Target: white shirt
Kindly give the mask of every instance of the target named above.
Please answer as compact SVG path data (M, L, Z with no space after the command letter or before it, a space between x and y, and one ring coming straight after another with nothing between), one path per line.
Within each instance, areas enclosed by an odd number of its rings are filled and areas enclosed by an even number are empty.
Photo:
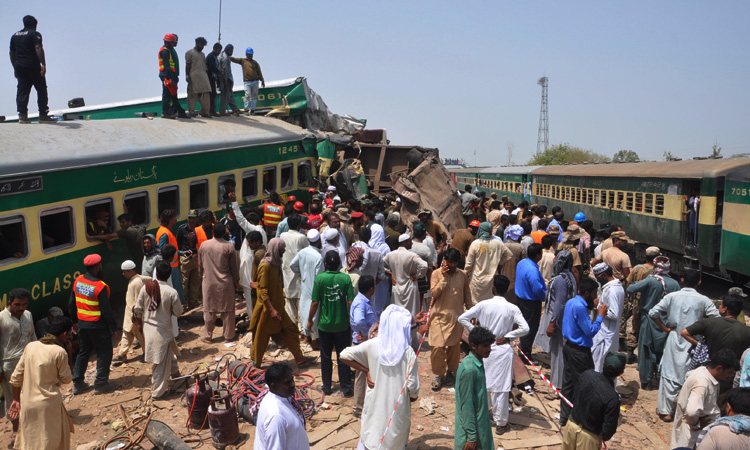
M482 327L486 328L494 334L496 338L504 337L510 340L527 335L530 329L519 308L500 296L481 301L469 310L465 312L458 318L458 322L470 332L474 327L470 320L476 318ZM513 350L510 344L497 345L493 341L491 355L484 360L487 388L488 392L510 392L512 383ZM519 325L514 331L513 325Z
M599 294L600 302L608 306L608 310L607 314L602 321L601 328L593 338L592 353L595 365L595 370L601 373L607 352L611 351L615 352L619 350L619 331L621 318L624 307L624 290L620 281L615 279L603 285Z
M286 244L284 253L282 257L282 270L284 287L286 298L300 298L301 292L301 280L291 268L290 265L295 256L303 249L309 246L309 242L306 236L300 232L295 230L292 230L281 233L280 237Z
M16 319L6 307L0 314L0 360L2 363L2 370L8 372L5 377L9 377L22 355L25 347L29 343L36 340L32 315L28 310L24 311L20 319Z
M408 250L404 247L400 247L396 250L391 252L385 256L384 261L385 267L392 273L396 280L396 284L392 289L392 303L403 307L410 311L414 317L420 312L419 295L417 282L411 280L410 276L414 275L417 279L425 276L427 269L427 263L416 254Z
M267 247L267 235L264 229L260 226L251 224L244 216L241 211L239 207L238 202L232 202L231 206L235 215L237 223L246 233L250 233L252 231L256 231L260 232L262 237L263 245Z
M294 257L290 264L291 271L299 275L301 287L300 304L305 304L311 300L315 277L324 271L323 257L319 248L312 246L307 246L298 253Z
M263 399L258 410L255 439L253 449L258 450L282 450L297 449L302 450L309 449L309 442L302 419L291 403L289 399L281 397L269 392Z

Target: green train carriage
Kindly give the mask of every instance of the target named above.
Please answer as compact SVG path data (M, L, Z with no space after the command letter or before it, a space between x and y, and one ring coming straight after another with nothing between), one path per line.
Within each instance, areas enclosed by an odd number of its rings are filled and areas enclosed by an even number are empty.
M62 122L57 124L23 126L8 124L0 126L0 152L4 163L0 168L0 306L5 307L11 288L24 287L31 291L29 309L36 318L42 317L51 306L66 307L72 282L84 269L82 262L85 255L96 252L103 257L104 281L111 285L114 299L123 298L126 281L120 271L120 262L131 257L122 239L112 240L113 249L109 250L106 244L87 239L85 229L95 213L102 210L110 212L110 232L114 230L117 217L127 205L135 220L153 233L159 227L158 216L161 210L171 208L178 211L178 223L184 222L190 209L212 209L220 217L224 216L223 181L233 177L237 184L237 194L250 204L258 204L270 190L306 198L308 187L312 186L316 158L315 141L309 132L279 120L261 117L240 117L211 121L179 121L138 119Z

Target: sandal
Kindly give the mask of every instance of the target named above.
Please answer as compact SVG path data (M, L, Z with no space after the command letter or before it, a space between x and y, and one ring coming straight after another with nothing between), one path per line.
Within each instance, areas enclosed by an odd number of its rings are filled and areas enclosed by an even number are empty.
M661 414L657 408L655 411L655 412L659 418L663 421L668 423L673 422L674 419L671 414L670 416L669 414L665 415Z
M317 361L318 357L314 357L310 356L312 357L305 357L305 359L301 362L295 361L299 369L310 365Z
M437 376L432 382L431 385L431 389L434 391L439 391L443 385L443 381L441 377Z

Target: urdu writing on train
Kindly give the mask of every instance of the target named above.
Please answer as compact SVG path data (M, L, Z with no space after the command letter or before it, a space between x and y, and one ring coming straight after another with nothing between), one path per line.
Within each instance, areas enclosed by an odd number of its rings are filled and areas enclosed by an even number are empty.
M125 178L119 179L118 180L117 171L114 172L113 182L118 183L128 183L146 179L152 179L157 180L157 175L156 166L154 165L151 169L151 175L144 175L143 169L139 168L137 173L131 175L130 170L127 168Z

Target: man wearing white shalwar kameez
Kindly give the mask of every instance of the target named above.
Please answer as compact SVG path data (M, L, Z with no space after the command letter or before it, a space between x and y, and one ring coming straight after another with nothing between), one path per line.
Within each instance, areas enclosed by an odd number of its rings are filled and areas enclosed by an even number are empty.
M624 306L624 290L620 281L613 276L612 268L604 263L600 263L594 267L593 271L595 276L602 287L599 296L600 304L604 304L608 306L608 310L607 315L603 318L601 327L597 334L593 337L592 356L594 363L594 370L602 374L605 357L609 351L616 352L619 350L619 331L621 318Z
M421 310L420 299L417 280L425 276L427 269L427 263L423 260L415 253L408 250L411 248L411 237L407 234L402 234L399 238L399 248L385 256L384 261L386 269L390 271L395 280L392 293L392 300L393 304L406 308L415 317Z
M376 281L376 287L381 281L386 279L384 262L383 261L383 255L380 251L373 248L368 244L372 236L372 231L368 228L364 227L359 230L360 240L354 243L352 246L362 248L365 252L363 259L363 263L359 270L362 276L367 275L372 276Z
M313 329L307 329L315 277L324 272L323 256L321 254L321 236L317 229L312 229L307 232L307 238L309 245L303 248L298 254L294 256L290 264L291 270L300 278L299 324L304 328L304 334L310 338L313 348L316 344L318 339L317 320L313 320Z
M287 222L289 226L289 230L280 234L280 238L285 242L286 246L281 265L284 283L284 290L286 298L285 307L287 313L292 321L296 323L298 330L303 334L306 325L299 321L299 306L301 294L301 279L290 267L292 261L299 251L310 245L306 236L299 231L301 223L301 216L294 214L287 218Z
M411 419L411 409L410 400L417 399L420 388L416 355L411 346L411 332L412 314L401 306L391 305L382 313L379 329L379 336L357 345L346 348L341 355L341 361L355 369L367 373L368 385L362 410L360 440L357 450L394 449L404 449L408 441ZM373 388L369 387L370 381L375 384ZM401 391L405 384L406 388L402 396Z
M266 382L269 387L267 391L262 391L255 403L251 408L251 414L256 416L256 431L253 450L309 450L309 441L305 429L305 420L301 407L294 398L295 390L294 376L290 367L283 363L278 362L271 365L266 371ZM257 412L253 411L257 408Z
M142 288L135 305L133 309L135 317L142 320L145 343L145 362L154 364L152 371L152 398L159 398L167 392L170 374L175 375L179 373L177 358L179 352L172 331L172 325L173 317L178 317L183 313L183 308L176 290L168 285L166 281L171 273L171 269L168 263L162 261L157 264L156 269L157 281L149 282Z
M502 432L508 423L509 415L509 396L512 386L514 352L511 343L514 339L526 335L529 331L529 326L518 307L510 303L503 297L509 286L509 279L502 275L495 275L493 282L493 291L495 297L480 302L461 315L457 321L470 332L474 327L470 319L477 319L481 326L491 331L496 336L496 341L492 345L490 356L484 360L488 396L491 407L493 421L496 427Z
M371 237L368 242L368 245L381 254L384 262L386 256L391 252L390 248L385 241L385 231L381 225L374 223L370 227ZM387 307L390 302L391 284L387 282L376 283L376 291L373 300L373 308L376 313L379 317L383 310Z

